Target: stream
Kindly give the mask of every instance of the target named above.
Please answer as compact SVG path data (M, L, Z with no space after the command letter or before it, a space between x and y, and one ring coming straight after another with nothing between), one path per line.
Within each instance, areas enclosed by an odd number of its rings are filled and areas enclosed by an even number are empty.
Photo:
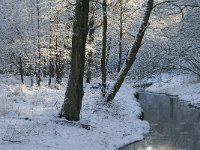
M145 92L139 94L139 101L144 111L144 120L147 120L150 124L151 128L149 134L145 136L145 139L139 142L134 143L124 147L120 150L200 150L200 110L193 108L189 107L187 103L179 100L175 97L172 97L161 94L157 94Z

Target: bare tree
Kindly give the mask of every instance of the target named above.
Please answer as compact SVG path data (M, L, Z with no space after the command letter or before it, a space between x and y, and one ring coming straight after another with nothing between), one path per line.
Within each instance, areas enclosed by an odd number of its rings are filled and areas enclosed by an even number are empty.
M48 86L50 86L52 81L52 73L54 72L53 67L53 58L52 53L53 49L52 38L52 21L53 23L52 19L53 21L52 16L52 5L51 0L49 0L50 7L49 10L49 19L50 23L49 32L50 36L49 34L49 77Z
M91 2L90 10L90 14L92 15L90 19L89 20L89 29L88 44L91 45L94 43L94 39L95 25L94 27L95 23L95 17L94 19L95 11L95 6L93 2ZM93 51L91 50L90 49L87 55L87 63L86 67L87 65L86 79L86 83L90 83L91 79L92 72L93 56Z
M107 4L106 0L103 0L102 6L103 10L103 26L102 41L102 53L101 64L102 80L102 95L105 96L106 92L106 73L107 75L106 71L107 73L106 60L106 56L107 52L106 54L107 44Z
M123 0L120 0L120 24L119 39L119 43L118 58L118 66L117 71L120 72L122 57L122 44L123 30Z
M144 15L143 20L138 32L134 43L133 46L129 52L127 57L119 73L115 83L106 96L106 98L107 102L111 102L114 98L116 94L120 88L127 74L136 58L136 56L142 44L142 40L144 36L144 34L149 24L148 22L149 22L150 15L153 8L154 0L148 0L146 10Z
M82 99L84 94L83 87L84 66L85 62L85 48L86 40L88 32L88 22L89 4L89 0L76 0L76 6L74 22L73 27L72 48L71 61L71 66L67 89L63 105L61 112L61 117L63 116L64 117L68 120L73 121L71 120L77 121L80 119L79 116L82 104Z
M37 77L37 85L40 86L41 78L41 51L40 47L41 49L40 44L40 11L39 0L37 0L36 8L37 10L37 35L38 33L37 38L37 45L38 59L35 61L37 61L36 65L37 63L37 69L36 73Z

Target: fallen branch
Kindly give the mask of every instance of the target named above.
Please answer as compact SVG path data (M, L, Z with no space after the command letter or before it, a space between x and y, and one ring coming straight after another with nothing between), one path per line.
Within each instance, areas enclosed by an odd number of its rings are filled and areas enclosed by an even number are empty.
M16 140L6 139L2 138L2 142L3 141L14 143L21 143L21 141Z

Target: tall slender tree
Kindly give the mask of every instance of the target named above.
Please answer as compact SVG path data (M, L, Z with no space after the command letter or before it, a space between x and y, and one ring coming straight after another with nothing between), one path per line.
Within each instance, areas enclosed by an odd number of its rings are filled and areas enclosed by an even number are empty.
M122 45L123 31L123 0L120 0L120 22L119 29L120 27L119 34L119 43L118 58L118 66L117 71L120 72L122 59Z
M102 95L105 96L106 92L106 73L107 75L106 71L107 73L106 60L106 56L107 52L106 54L107 44L107 1L105 0L103 0L102 6L103 10L103 26L102 41L102 51L101 64L102 80Z
M37 69L36 74L37 78L36 76L37 80L37 85L40 86L41 80L41 51L40 47L41 49L40 44L40 11L39 0L37 0L36 8L37 10L37 37L38 35L37 40L37 47L38 57L36 61L37 61L36 65L37 63Z
M20 71L21 81L23 85L24 83L23 70L23 66L22 62L23 64L22 59L22 54L20 52L19 59Z
M95 10L94 11L95 7L93 1L91 4L90 2L90 14L92 14L91 18L89 20L89 30L88 43L91 47L94 43L94 38L95 26L94 28L95 22L94 16ZM90 83L91 79L92 72L93 56L93 51L91 50L90 49L87 55L87 66L86 79L86 83Z
M63 116L64 117L68 120L73 121L77 121L81 118L79 116L82 104L82 99L84 94L83 87L84 66L85 62L85 48L86 40L88 32L88 22L89 4L89 0L76 0L75 16L73 26L72 48L71 59L71 67L70 72L67 89L63 105L61 112L61 117Z
M52 19L53 21L52 16L52 4L51 0L49 0L50 7L49 10L49 20L50 24L49 31L49 77L48 86L50 86L52 81L52 77L53 67L53 62L52 53L53 49L52 38L52 21L53 23Z
M151 13L152 10L154 6L154 0L148 0L146 10L144 15L143 20L138 32L134 43L130 51L129 52L127 57L119 73L115 83L106 96L107 101L110 102L113 100L116 94L120 88L124 80L127 75L127 74L136 58L136 56L142 44L142 41L146 30L149 24L149 20Z

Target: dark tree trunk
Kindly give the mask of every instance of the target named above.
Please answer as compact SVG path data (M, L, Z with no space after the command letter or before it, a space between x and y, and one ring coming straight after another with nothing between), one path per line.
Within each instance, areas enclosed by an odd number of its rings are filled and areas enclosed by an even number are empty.
M52 59L51 52L50 52L49 65L49 77L48 86L52 85L51 84L52 76Z
M52 78L54 78L54 64L53 53L54 49L53 51L54 48L53 43L53 32L52 28L53 26L52 11L52 5L50 0L50 4L49 17L50 15L49 20L50 24L49 33L49 79L48 86L50 86L52 81Z
M61 53L60 42L60 35L56 34L56 44L55 49L56 53L55 64L56 81L57 84L61 84L63 68L62 65L63 64L61 59L62 51ZM56 24L57 32L58 34L59 28L59 20L58 13L57 11Z
M38 53L37 68L37 74L36 72L37 80L37 85L40 86L41 78L41 57L40 42L40 13L39 0L37 0L37 18L38 16L37 25L37 30L38 34L37 41L37 49Z
M50 86L52 82L52 77L53 79L55 75L54 74L54 62L52 54L50 54L49 67L49 77L48 86Z
M102 80L102 95L105 96L106 92L106 73L107 75L106 71L107 73L106 60L106 55L107 39L107 4L106 0L103 0L102 6L103 8L103 28L102 43L102 51L101 64Z
M69 78L68 83L68 85L63 105L61 112L61 117L63 116L64 117L68 120L73 121L77 121L80 119L79 116L82 104L82 99L84 94L83 87L84 66L85 62L85 47L88 30L88 22L89 4L89 0L76 0L76 4L75 17L73 27L72 47L71 60L71 65Z
M50 86L52 81L52 77L53 63L52 53L53 49L52 36L52 15L51 17L52 13L52 6L51 1L49 1L50 3L50 7L49 14L50 18L49 19L50 23L49 34L49 69L48 74L49 72L49 77L48 86Z
M56 72L56 82L57 84L61 84L62 80L63 74L64 65L61 59L61 55L56 54L56 70L55 68Z
M29 65L29 69L31 80L31 86L33 86L33 80L34 74L34 70L31 64Z
M119 44L118 59L118 69L117 67L118 74L120 72L122 59L122 43L123 31L122 33L123 29L123 19L122 21L123 17L123 11L122 0L120 0L120 27L119 40Z
M21 80L22 84L24 84L23 71L22 58L21 53L20 55L20 59L19 57L20 61L19 60L20 68L20 72Z
M140 49L143 37L146 30L149 24L148 22L150 17L151 12L153 8L154 0L148 0L146 10L144 15L143 20L137 35L136 38L136 39L132 48L129 52L127 57L120 71L116 81L112 88L110 90L107 96L106 97L107 102L111 102L114 98L116 94L120 88L127 74L136 58L136 54L137 54L139 49Z
M56 84L60 84L60 80L59 82L60 78L60 70L59 66L60 68L59 63L59 59L60 59L58 54L56 54L55 59L55 70L56 80ZM56 43L56 45L57 45L57 44Z

